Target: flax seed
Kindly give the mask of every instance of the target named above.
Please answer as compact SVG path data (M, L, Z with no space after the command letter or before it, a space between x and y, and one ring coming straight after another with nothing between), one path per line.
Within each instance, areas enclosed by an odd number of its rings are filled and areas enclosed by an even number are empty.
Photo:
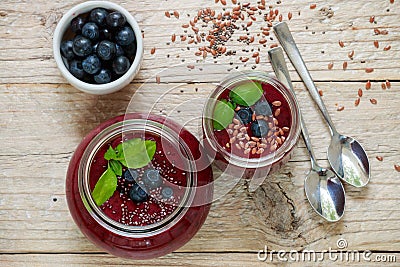
M246 155L250 153L251 149L249 148L248 148L244 150L244 154Z
M203 58L205 59L207 56L207 51L203 51Z
M251 141L252 140L256 142L259 142L260 139L256 137L251 137Z
M271 46L270 44L270 49L277 47L278 47L278 44L272 44Z
M222 5L226 5L226 0L220 0L220 1Z
M255 147L257 144L257 142L253 141L249 141L248 143L250 147Z
M377 100L375 99L370 99L370 102L375 105L376 103L377 105Z
M352 60L354 56L354 52L355 53L353 49L352 51L348 53L348 57Z
M272 104L273 106L280 107L281 105L281 101L280 101L276 100L278 101L273 101Z
M280 137L276 137L276 141L280 146L282 143L282 141Z
M374 34L377 35L381 34L380 33L380 30L376 28L374 30Z
M381 29L380 34L385 35L387 35L389 32L386 30L382 30Z
M234 127L234 124L232 123L228 125L228 128L231 129ZM232 131L232 133L233 133L233 132Z
M277 146L275 143L274 146L273 144L270 148L270 151L273 152L276 150Z
M248 142L250 140L250 136L247 134L245 134L245 138Z
M381 156L376 156L376 159L379 161L383 161L383 157Z
M386 85L383 81L381 84L381 88L384 90L386 90Z
M288 14L288 20L291 20L292 18L292 13L290 11Z
M339 42L338 42L340 47L344 48L343 47L345 46L343 42L344 41L339 40Z
M257 148L254 147L251 152L253 153L251 154L255 154L257 152Z
M277 119L275 118L273 118L273 122L276 127L279 123Z
M366 82L366 86L365 87L367 90L371 88L371 82L369 80Z
M259 148L256 153L258 154L262 154L264 152L264 148Z
M285 132L289 132L289 127L285 127L287 126L283 127L282 126L282 130Z
M240 151L242 149L240 145L236 143L235 145L237 149L238 148Z
M234 135L232 138L231 136L229 143L233 144L236 140L236 138Z
M366 68L365 71L367 73L371 73L375 70L372 68Z
M279 130L279 134L282 135L284 135L284 131L280 128Z
M262 115L258 115L257 117L256 115L256 120L260 120L264 119L264 116Z
M390 50L392 48L390 47L392 46L388 45L384 47L383 50L386 51Z
M274 114L275 117L278 117L279 116L281 111L279 107L278 110L277 108Z
M239 129L240 131L240 132L244 133L248 130L247 129L246 127L243 127Z
M238 119L234 118L233 119L233 123L237 125L241 123L240 122Z
M239 132L238 129L235 129L233 133L233 136L237 137L235 136L237 136Z
M359 88L358 91L358 96L361 97L363 96L363 92L361 88Z
M348 66L348 64L346 60L344 63L343 61L343 67L342 65L344 71L345 70L346 70Z
M228 134L232 135L233 134L233 130L229 128L228 127L227 132Z
M172 34L171 39L172 42L175 42L176 38L176 35L174 34Z
M400 165L395 164L394 167L394 169L398 172L400 172Z
M379 48L379 43L376 39L374 42L374 46L377 48Z
M310 7L310 9L315 9L317 5L315 4L311 4Z
M188 24L182 24L182 28L189 28L190 25Z
M154 46L151 50L151 54L153 55L155 53L156 49Z
M241 60L243 63L248 61L250 59L247 57L243 57Z
M268 41L265 39L260 39L259 42L260 44L264 44Z
M335 63L331 62L328 64L328 69L331 70L333 68L334 64Z
M337 109L337 111L343 111L344 110L344 106L339 106Z
M187 37L185 36L181 36L181 38L180 38L182 42L186 41Z
M160 79L161 81L160 76L157 75L156 78L156 83L159 84L160 84Z
M360 102L360 98L358 98L356 99L354 104L356 105L354 106L358 106Z
M391 84L389 80L386 80L385 84L386 84L387 89L390 89L391 88Z
M232 0L232 4L237 4L237 0Z
M323 92L320 88L318 91L318 92L320 96L323 96Z
M261 143L257 146L260 148L264 148L264 149L268 146L264 143Z
M176 18L179 19L179 12L175 10L173 13Z
M375 20L375 16L370 16L369 21L371 23L373 23Z
M244 144L243 141L240 141L239 144L240 147L243 148L246 146Z
M170 18L170 12L166 11L165 12L165 16L169 18Z
M394 0L390 0L390 2L392 5L395 1Z
M235 125L233 128L236 130L240 129L241 127L241 125Z
M242 139L244 139L244 136L243 138L244 133L243 132L239 132L236 137L241 140Z
M259 64L260 60L260 58L258 55L255 59L255 63L258 64Z

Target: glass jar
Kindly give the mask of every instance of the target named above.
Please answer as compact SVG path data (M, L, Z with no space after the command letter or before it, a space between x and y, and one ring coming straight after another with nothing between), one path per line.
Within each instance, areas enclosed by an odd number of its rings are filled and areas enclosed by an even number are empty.
M265 177L269 174L277 170L290 159L291 152L298 140L300 132L299 114L299 107L295 97L285 86L276 79L262 72L250 71L231 76L221 82L209 96L204 107L202 125L204 146L218 168L227 173L233 175L240 177L257 179ZM279 140L280 144L275 151L264 152L260 155L254 153L250 146L250 152L246 151L248 143L254 140L244 133L250 131L248 126L243 132L246 139L242 137L243 143L230 143L231 134L222 142L224 131L228 131L236 133L235 129L240 133L243 127L236 129L236 125L233 122L229 127L234 125L232 129L227 128L221 131L214 130L213 122L214 110L219 100L229 98L229 92L239 85L249 82L258 82L262 85L263 95L260 101L265 101L269 102L272 110L272 114L278 114L277 118L284 117L286 121L278 126L278 121L272 118L273 116L268 117L274 125L269 125L272 129L280 131L290 129L283 134ZM232 153L234 146L245 153ZM273 106L270 102L275 102L280 104L279 110L280 114L277 113L278 107ZM262 142L256 138L257 144ZM289 125L281 125L285 123ZM235 108L242 108L238 106Z
M207 217L212 199L212 170L206 159L197 139L188 131L172 121L160 116L138 113L133 113L113 118L95 128L84 138L77 148L69 164L66 183L66 195L70 212L75 222L85 236L96 245L106 251L116 256L135 259L148 259L164 255L177 249L189 241L201 227ZM104 164L101 160L105 150L111 144L119 143L135 135L160 137L162 149L167 150L169 146L173 151L180 153L179 168L183 168L182 173L186 179L182 186L174 185L183 192L179 202L170 214L151 224L135 225L125 224L107 215L104 209L96 205L90 192L94 186L93 176L99 177L96 173L96 169L102 170ZM165 151L167 156L170 151ZM101 153L101 157L95 156Z

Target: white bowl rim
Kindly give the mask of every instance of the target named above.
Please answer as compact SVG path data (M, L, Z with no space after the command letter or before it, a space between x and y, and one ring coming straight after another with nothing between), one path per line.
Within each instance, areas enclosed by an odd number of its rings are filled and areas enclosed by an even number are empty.
M75 6L65 13L58 23L53 35L53 52L56 63L61 73L68 81L71 85L84 92L94 94L108 94L119 90L130 83L139 70L143 56L143 48L144 50L142 34L138 24L132 15L124 8L117 4L107 1L89 1L82 3ZM126 18L128 23L134 31L137 45L137 49L135 58L127 72L116 80L105 84L94 84L83 82L71 74L64 63L60 51L60 47L63 36L72 19L83 13L85 13L97 7L101 7L107 9L115 10L121 12Z

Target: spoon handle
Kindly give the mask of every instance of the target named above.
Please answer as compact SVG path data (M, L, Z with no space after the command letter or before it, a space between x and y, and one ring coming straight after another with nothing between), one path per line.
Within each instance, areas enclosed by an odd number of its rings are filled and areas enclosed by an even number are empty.
M287 67L282 49L283 48L277 47L269 50L268 52L271 63L274 71L279 81L281 81L295 96L295 93ZM316 158L314 153L308 131L300 110L300 123L302 134L305 144L310 156L312 165L312 169L319 170L320 168L316 162Z
M301 78L309 91L313 99L317 104L324 117L328 124L332 135L336 134L336 130L334 126L330 116L320 96L318 91L303 60L295 42L286 23L285 22L281 22L273 26L276 35L279 41L298 73Z

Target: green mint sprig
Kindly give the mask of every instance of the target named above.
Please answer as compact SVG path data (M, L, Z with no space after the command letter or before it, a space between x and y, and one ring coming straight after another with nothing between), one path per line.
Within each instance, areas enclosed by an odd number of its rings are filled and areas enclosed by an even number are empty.
M145 166L153 159L156 149L156 142L149 140L143 140L140 138L134 138L120 144L115 148L109 147L103 157L108 161L108 166L105 172L101 176L97 182L93 191L92 192L92 196L97 206L100 206L110 198L114 193L117 187L117 177L122 175L123 166L129 168L137 169Z
M262 97L263 93L262 86L259 82L251 81L246 83L245 83L238 86L231 90L229 96L232 101L237 104L243 106L250 106L256 103Z

